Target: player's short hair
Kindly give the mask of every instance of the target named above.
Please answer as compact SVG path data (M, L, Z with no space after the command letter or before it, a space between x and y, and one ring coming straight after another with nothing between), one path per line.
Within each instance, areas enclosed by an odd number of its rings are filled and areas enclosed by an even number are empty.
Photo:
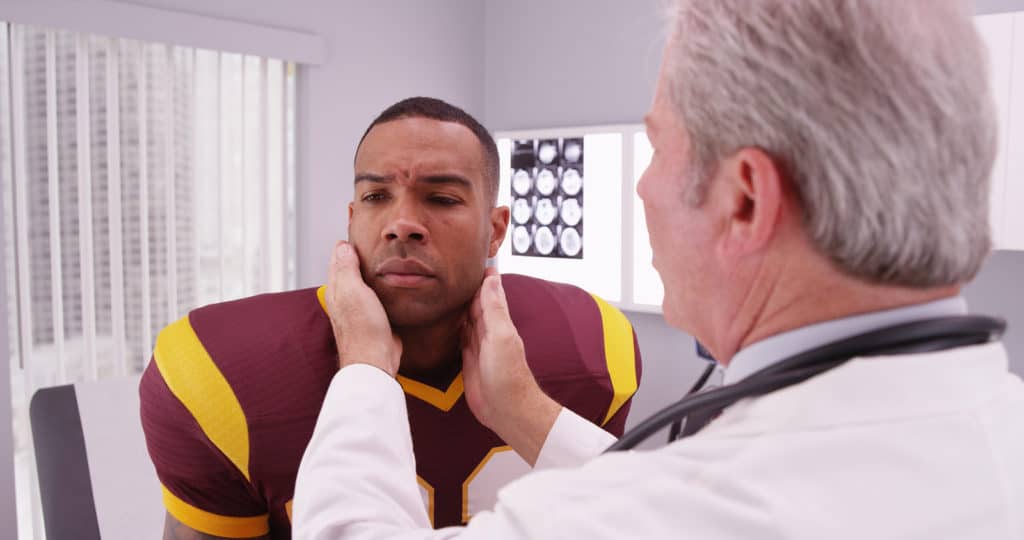
M457 123L469 129L480 143L484 160L484 171L487 193L490 197L492 204L496 203L499 181L499 156L495 140L487 129L472 116L460 108L442 100L430 97L410 97L393 104L380 113L369 125L357 145L356 154L370 131L379 124L406 118L426 118L440 121Z

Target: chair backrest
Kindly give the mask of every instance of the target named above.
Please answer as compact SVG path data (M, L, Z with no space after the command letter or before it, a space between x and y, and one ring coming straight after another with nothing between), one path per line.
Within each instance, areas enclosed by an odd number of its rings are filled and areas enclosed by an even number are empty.
M46 538L51 540L103 538L107 540L159 537L164 517L160 487L146 450L139 414L138 376L40 389L31 399L30 414Z

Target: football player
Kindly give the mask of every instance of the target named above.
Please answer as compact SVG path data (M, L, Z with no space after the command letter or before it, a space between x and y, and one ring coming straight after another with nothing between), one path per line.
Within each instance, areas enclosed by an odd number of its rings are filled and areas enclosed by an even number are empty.
M349 239L361 258L363 278L379 297L403 350L398 378L406 394L421 493L435 528L467 522L476 510L491 507L501 486L533 467L474 417L463 396L460 332L468 305L482 283L487 259L496 255L509 223L509 208L496 206L500 163L495 142L485 128L461 109L434 98L410 98L391 106L372 122L356 150L354 199L349 205ZM322 287L253 297L198 308L162 330L140 386L142 423L167 510L164 538L290 538L291 503L297 469L339 361ZM640 357L633 329L621 312L577 287L516 275L502 277L511 315L523 341L530 368L542 389L552 398L615 435L620 435L640 376Z

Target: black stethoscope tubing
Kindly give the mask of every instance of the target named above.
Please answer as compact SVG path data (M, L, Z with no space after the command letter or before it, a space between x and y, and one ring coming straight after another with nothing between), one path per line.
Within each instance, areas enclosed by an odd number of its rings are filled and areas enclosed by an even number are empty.
M705 369L688 391L684 394L684 398L705 389L705 386L718 365L715 360L709 360ZM682 432L684 419L680 418L675 420L671 426L668 440L671 442L679 438Z
M760 396L799 383L836 367L855 357L908 354L929 352L986 343L999 339L1007 327L1004 320L990 317L965 315L922 320L886 327L823 345L785 359L756 372L736 383L704 392L690 394L640 423L608 448L606 452L631 449L670 424L677 423L695 413L717 412L745 398Z

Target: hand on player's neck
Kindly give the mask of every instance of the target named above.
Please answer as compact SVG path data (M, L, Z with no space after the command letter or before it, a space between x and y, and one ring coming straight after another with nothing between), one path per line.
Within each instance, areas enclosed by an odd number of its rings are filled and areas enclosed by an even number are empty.
M426 326L406 327L395 327L394 331L402 342L403 352L399 374L445 391L454 378L461 370L461 349L460 332L462 317L462 312L447 317Z

